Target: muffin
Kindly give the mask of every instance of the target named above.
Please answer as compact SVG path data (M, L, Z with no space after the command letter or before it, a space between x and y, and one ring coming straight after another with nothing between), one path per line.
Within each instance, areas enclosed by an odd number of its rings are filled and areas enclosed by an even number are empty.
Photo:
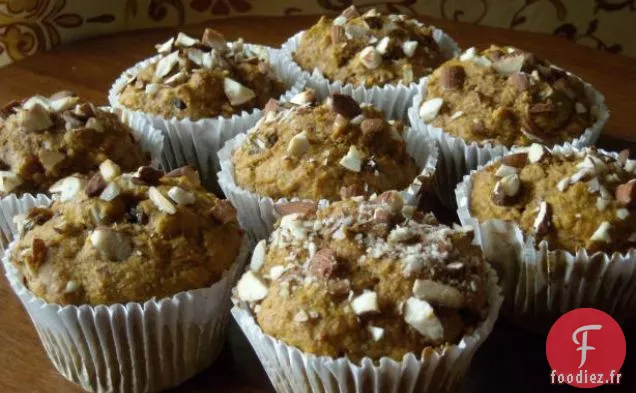
M304 80L288 70L287 62L279 51L267 47L246 44L240 39L230 43L217 31L207 28L200 39L181 33L156 47L158 54L126 71L113 85L109 97L111 104L137 116L145 117L165 133L170 142L168 157L172 167L189 164L200 170L205 185L213 188L217 186L214 177L218 164L215 160L216 152L226 140L252 126L260 116L260 111L270 98L279 98L295 84L303 85Z
M368 104L359 105L350 95L334 94L320 104L315 98L313 90L307 90L292 98L289 103L271 102L266 109L265 117L246 135L240 135L228 143L219 154L223 170L219 176L222 189L239 210L239 216L246 229L252 229L255 223L271 229L274 219L266 216L273 202L282 198L317 201L323 199L335 201L345 197L367 195L392 190L405 190L409 195L409 203L416 203L420 194L432 185L437 148L429 141L412 138L413 134L399 121L386 121L382 112ZM248 201L242 202L241 192L249 194ZM262 237L270 231L258 233Z
M456 183L469 170L487 162L492 157L500 156L515 146L528 146L535 142L550 146L571 142L578 146L590 145L595 142L607 117L607 110L604 105L602 96L579 78L556 67L532 54L513 47L498 47L494 45L481 52L471 47L459 57L448 61L438 68L424 84L421 96L417 95L409 116L414 127L440 141L445 164L449 168L449 174Z
M548 324L557 316L573 308L592 307L601 309L622 320L632 316L636 297L624 284L636 280L636 216L631 215L636 206L632 199L632 189L636 190L636 161L628 159L629 153L613 154L590 148L578 149L569 147L549 149L537 143L527 148L505 156L472 173L457 189L458 213L463 224L479 228L481 242L487 257L499 269L506 292L506 307L514 318L533 314L536 324Z
M347 391L379 391L368 386L361 387L339 377L361 364L385 362L399 366L413 361L420 364L422 378L407 372L393 375L392 383L404 382L410 391L441 391L460 384L473 353L489 333L497 316L500 301L494 273L487 266L478 247L471 245L472 236L467 228L449 228L438 223L433 216L413 211L394 190L372 198L354 198L334 203L319 209L296 211L282 217L268 241L262 240L256 247L249 267L237 284L234 315L258 354L275 386L280 374L293 381L288 384L298 387L316 377L324 386L345 386ZM385 386L388 374L376 379L379 366L371 365L362 378L368 384ZM289 352L302 354L288 365L272 357L283 348ZM337 364L336 369L321 373L326 363ZM444 356L451 353L458 356L451 361ZM278 350L268 351L273 344Z
M51 361L64 376L90 391L132 391L159 391L178 385L212 363L222 347L229 312L227 308L232 284L247 254L245 239L236 219L236 212L229 202L219 199L202 188L196 171L186 166L166 174L145 165L132 173L122 173L113 161L106 161L93 176L71 175L53 186L65 198L33 208L3 206L4 217L14 216L17 240L11 244L3 260L11 286L19 296L35 324ZM109 337L108 343L102 342L102 337ZM88 370L83 374L72 370Z
M414 83L428 75L445 61L453 57L458 50L453 40L441 31L431 26L424 25L410 16L380 13L375 9L371 9L362 15L353 5L333 20L324 16L311 28L292 37L283 47L298 65L308 75L312 73L308 84L317 90L321 96L340 91L349 94L358 94L355 99L363 99L365 91L374 104L379 105L387 101L396 101L401 108L390 115L404 116L408 103L403 101L413 98L406 92L416 92ZM386 86L387 90L368 95L374 87L381 89Z
M0 111L0 195L32 193L49 193L49 187L57 181L74 173L86 174L95 171L105 160L111 160L127 172L150 163L150 154L144 152L137 138L142 137L149 143L157 145L155 150L161 150L161 136L156 132L135 133L114 114L100 108L78 97L72 92L63 91L48 97L36 96L20 101L14 101L4 106Z

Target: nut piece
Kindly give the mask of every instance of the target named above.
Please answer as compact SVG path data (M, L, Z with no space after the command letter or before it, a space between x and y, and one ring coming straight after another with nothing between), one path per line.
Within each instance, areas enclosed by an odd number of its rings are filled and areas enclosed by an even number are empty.
M464 300L460 291L451 286L427 279L418 279L414 282L413 291L414 296L421 300L425 300L430 303L437 304L441 306L458 309L463 306Z
M139 168L132 178L132 182L136 184L142 184L153 185L158 184L159 180L163 177L163 172L152 167L148 166L143 166Z
M189 36L183 32L179 32L176 39L174 44L177 46L182 47L191 47L199 43L199 40Z
M173 170L164 175L167 177L185 177L193 184L197 186L201 184L198 172L197 170L189 166L184 166Z
M380 40L377 44L376 46L376 50L382 55L386 54L387 51L390 43L390 37L386 36Z
M155 48L156 48L158 53L161 54L165 55L169 54L172 50L174 41L175 41L174 37L171 37L170 39L165 42L161 44L156 45Z
M366 68L371 69L375 69L379 67L382 62L382 58L381 54L377 51L375 47L371 46L367 46L359 53L360 61Z
M508 76L519 73L524 65L525 57L524 55L516 55L514 56L504 57L494 62L492 66L497 72L503 75Z
M240 300L247 302L256 302L265 298L268 293L268 287L253 271L249 270L242 276L237 285L237 294Z
M529 85L529 82L527 74L520 72L519 73L513 74L509 76L509 82L512 83L515 88L520 92L526 91Z
M237 212L233 205L229 201L225 200L218 200L213 209L211 213L213 218L220 223L224 225L235 220L236 222Z
M118 164L109 159L103 161L99 166L99 171L102 177L106 182L110 182L114 180L118 176L121 174L121 170Z
M428 122L434 119L438 114L443 104L443 98L433 98L422 103L419 112L419 116L424 122Z
M411 326L422 335L434 341L442 340L444 335L444 328L440 321L435 314L434 310L428 302L412 297L404 303L404 316L405 322Z
M78 192L83 189L85 180L74 176L70 176L59 180L55 183L49 188L49 192L53 194L60 194L60 201L65 202L73 199Z
M238 106L246 103L255 98L256 96L255 92L247 87L234 80L230 78L224 78L224 91L229 101L232 106Z
M259 272L265 262L266 254L266 250L267 242L264 238L258 242L253 251L250 263L250 269L255 272Z
M39 160L42 165L47 172L54 170L55 166L64 160L66 156L62 153L55 151L42 151L39 156Z
M293 201L295 202L278 203L274 205L274 209L276 213L282 217L287 215L294 214L301 214L306 215L315 213L317 209L315 204L313 202L303 201Z
M496 170L495 175L497 177L501 177L501 178L505 177L509 175L517 174L519 170L515 167L506 165L507 164L503 164L499 166L500 167Z
M355 146L356 145L351 145L349 149L347 154L339 161L339 164L345 168L350 171L357 172L361 172L362 162L362 155Z
M353 5L349 6L349 7L342 11L341 16L344 16L347 20L350 19L355 18L360 16L360 14L356 7Z
M316 99L315 91L312 89L307 89L300 93L299 93L293 97L290 101L292 104L299 105L303 105L313 103Z
M335 24L331 26L331 39L333 44L337 44L343 41L344 41L345 35L345 30L342 25L337 25Z
M98 132L104 132L104 127L100 121L97 118L93 117L87 120L86 124L86 128L92 129Z
M466 76L464 68L460 65L451 65L453 66L443 67L440 72L440 82L443 89L448 90L462 89Z
M61 97L54 99L50 100L50 107L52 111L57 112L62 112L70 109L74 107L79 101L79 97L73 96L67 96L65 97Z
M392 191L387 191L379 195L376 199L376 204L382 204L388 206L392 214L397 214L401 212L404 206L404 201L401 195L398 191L390 190Z
M167 214L171 215L176 213L176 209L174 205L162 194L160 190L153 186L151 186L148 191L148 195L150 199L157 208L161 211Z
M350 304L353 310L356 315L362 315L368 313L375 312L379 311L377 300L377 293L372 291L365 291L360 295L353 299Z
M306 153L309 148L309 141L307 137L307 133L304 131L292 137L289 143L287 149L287 153L293 156L297 157L301 157Z
M343 94L336 93L331 96L329 100L332 110L341 115L351 120L363 112L362 111L358 103L351 97Z
M23 179L15 173L8 171L0 171L0 192L7 193L12 191L23 183Z
M618 203L630 209L636 208L636 179L632 179L626 183L619 185L616 189L615 193L615 197Z
M602 242L609 243L611 242L611 238L609 233L611 226L609 222L605 221L600 224L600 225L590 238L591 241L598 242Z
M157 78L161 79L170 73L174 67L178 63L179 57L179 51L175 51L160 59L156 66L155 75Z
M53 122L49 113L46 108L39 104L35 104L28 109L18 112L18 121L23 128L28 132L38 132L46 130L52 126L53 126Z
M118 196L120 195L121 191L120 187L115 183L109 183L103 190L100 195L99 198L105 201L109 202L113 200Z
M503 157L501 161L503 164L516 168L523 168L526 164L528 160L528 154L526 153L514 153L516 154L511 154Z
M94 197L98 195L106 188L107 184L100 173L96 172L89 180L85 188L85 192L88 197Z
M382 132L386 128L386 124L384 120L379 118L367 118L361 121L360 126L361 130L364 134L371 135Z
M203 44L221 53L228 51L227 43L223 35L217 31L210 28L206 28L203 34L201 41Z
M168 189L168 196L175 202L179 205L189 205L195 202L196 198L194 194L187 191L180 187L175 186Z
M133 245L131 240L128 236L108 227L99 227L91 233L90 238L91 244L106 258L112 261L122 261L128 258L131 254L133 250Z
M335 252L327 247L316 252L311 260L309 268L309 272L316 277L323 279L327 279L330 278L337 266L337 262L335 256Z
M377 342L381 340L384 336L384 329L382 328L369 325L368 327L367 325L367 330L370 334L373 340Z
M413 56L416 50L418 45L418 41L412 41L408 40L410 41L405 41L402 46L403 53L409 58Z
M536 143L533 143L530 147L528 151L528 158L531 163L535 163L540 162L543 157L545 152L545 148L541 145Z
M542 201L539 206L539 210L537 216L534 221L533 226L536 235L541 236L546 235L549 231L551 227L551 207L546 201Z
M504 177L496 183L491 197L494 203L498 205L506 205L512 202L519 192L521 184L518 174L512 174Z

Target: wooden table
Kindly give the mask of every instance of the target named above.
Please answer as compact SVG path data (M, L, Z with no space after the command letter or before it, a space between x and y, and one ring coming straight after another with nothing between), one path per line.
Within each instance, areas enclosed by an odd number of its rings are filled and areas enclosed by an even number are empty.
M124 34L96 39L61 47L47 53L42 53L0 70L0 103L38 93L49 94L62 89L74 90L89 99L105 104L107 92L112 82L124 69L151 54L155 43L162 42L175 33L173 28ZM483 47L491 43L510 44L532 51L581 76L605 94L612 114L599 146L616 150L636 146L636 122L633 118L636 105L636 59L607 54L551 36L497 29L445 21L431 21L423 18L424 22L433 22L455 38L462 47L476 46ZM507 392L532 393L540 391L577 391L573 388L549 386L549 368L545 356L545 338L522 331L501 320L492 335L476 356L465 386L465 392ZM4 279L0 279L0 392L34 392L41 393L78 392L82 391L67 381L56 372L47 359L29 319ZM233 324L225 351L215 365L173 392L183 393L210 392L269 392L273 391L259 363L239 329ZM277 46L293 33L312 24L316 17L289 17L285 18L245 18L212 22L213 26L231 38L243 37L246 41ZM602 387L603 392L636 392L636 325L625 329L628 344L627 359L623 369L623 385ZM185 28L192 35L200 34L202 26Z

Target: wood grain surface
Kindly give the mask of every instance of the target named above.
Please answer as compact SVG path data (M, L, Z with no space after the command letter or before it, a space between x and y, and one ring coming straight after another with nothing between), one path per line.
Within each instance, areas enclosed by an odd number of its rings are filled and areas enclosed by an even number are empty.
M153 54L153 44L163 41L176 32L175 28L120 34L60 47L50 52L39 54L0 70L0 103L35 94L49 94L62 89L73 90L98 103L106 104L106 94L112 82L125 68ZM612 149L635 147L636 137L634 114L636 110L636 59L604 53L551 36L442 21L423 20L445 29L464 48L471 46L483 47L493 43L514 45L532 51L573 72L592 84L605 95L611 112L611 117L599 145ZM549 368L545 356L545 337L528 333L503 321L499 321L494 332L476 356L464 388L464 392L575 392L573 388L549 386ZM58 374L48 361L29 319L4 279L0 279L0 392L58 393L82 391ZM238 328L232 324L227 346L221 357L212 367L173 391L180 393L229 392L253 392L264 393L273 391L258 361ZM313 23L316 17L288 17L284 18L246 18L218 21L212 25L232 39L242 37L247 41L278 46L289 36ZM623 384L619 386L606 386L598 389L609 392L636 392L636 326L627 326L625 330L628 346L626 363L623 368ZM204 26L196 26L183 29L197 36Z

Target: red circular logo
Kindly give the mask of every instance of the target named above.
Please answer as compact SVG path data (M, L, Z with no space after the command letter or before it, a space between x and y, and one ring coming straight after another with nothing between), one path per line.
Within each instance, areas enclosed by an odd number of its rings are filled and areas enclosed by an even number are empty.
M550 377L552 384L566 384L581 388L590 388L608 384L620 384L622 376L620 371L626 355L626 341L622 330L616 321L609 315L599 310L591 308L583 308L570 311L559 318L549 332L546 344L546 355L552 370Z

